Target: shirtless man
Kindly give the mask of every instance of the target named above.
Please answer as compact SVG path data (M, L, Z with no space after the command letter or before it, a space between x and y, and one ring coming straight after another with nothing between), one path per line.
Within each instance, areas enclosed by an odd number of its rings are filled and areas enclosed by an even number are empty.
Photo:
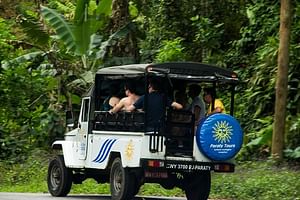
M124 88L126 97L122 98L116 106L112 108L109 112L111 113L115 113L121 111L119 110L128 111L132 111L128 108L136 102L139 97L135 92L135 86L132 84L128 82L127 84L126 82Z

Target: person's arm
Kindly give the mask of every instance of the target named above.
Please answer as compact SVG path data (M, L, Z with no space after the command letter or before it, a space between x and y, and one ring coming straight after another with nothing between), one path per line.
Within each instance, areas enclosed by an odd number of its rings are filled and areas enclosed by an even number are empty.
M212 112L215 113L220 113L224 110L220 107L216 107L214 111Z
M215 108L213 112L216 113L222 113L225 109L223 104L221 100L220 99L216 99L215 102Z
M126 100L122 99L121 99L118 104L117 104L108 112L113 113L115 113L120 111L124 106L124 101Z
M144 101L144 95L140 97L139 98L134 104L133 104L128 107L127 110L128 111L130 112L135 110L136 109L141 109L143 107Z
M136 109L134 105L135 104L131 105L127 108L127 111L131 112L135 110Z
M184 107L180 104L176 102L172 102L171 105L171 107L177 110L179 110L183 108Z
M222 113L225 109L225 108L221 100L217 99L216 98L215 103L214 107L215 107L213 111L210 113L208 114L210 115L216 113Z
M196 126L200 121L200 114L201 110L200 106L196 105L195 105L194 109L195 121Z

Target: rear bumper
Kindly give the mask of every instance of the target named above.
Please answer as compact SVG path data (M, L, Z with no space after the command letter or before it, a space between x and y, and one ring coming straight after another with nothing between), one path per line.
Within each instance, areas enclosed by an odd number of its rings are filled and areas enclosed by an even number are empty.
M235 166L235 165L231 163L221 162L204 162L190 161L168 160L145 159L144 159L141 159L141 164L143 168L146 171L156 171L177 172L186 172L188 173L205 171L226 172L234 172Z

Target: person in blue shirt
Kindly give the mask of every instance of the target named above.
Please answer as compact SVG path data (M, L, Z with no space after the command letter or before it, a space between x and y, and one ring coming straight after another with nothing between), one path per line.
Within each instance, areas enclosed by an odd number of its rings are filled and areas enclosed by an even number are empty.
M152 80L149 80L148 88L147 105L145 105L145 95L142 95L134 104L129 107L129 110L134 110L139 109L146 110L146 119L147 129L150 130L158 130L160 126L165 113L166 107L171 107L175 109L182 109L183 107L182 105L176 102L170 100L165 94L160 91L160 82L154 79L150 79Z

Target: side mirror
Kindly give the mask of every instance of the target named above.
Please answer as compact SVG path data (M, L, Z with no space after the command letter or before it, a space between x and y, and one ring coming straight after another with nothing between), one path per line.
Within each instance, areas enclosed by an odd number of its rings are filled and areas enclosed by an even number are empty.
M75 128L74 125L74 123L67 123L67 127L70 129Z
M78 119L78 113L70 111L67 111L66 114L66 126L68 129L72 129L76 128L77 124L76 122L77 120L75 119Z

